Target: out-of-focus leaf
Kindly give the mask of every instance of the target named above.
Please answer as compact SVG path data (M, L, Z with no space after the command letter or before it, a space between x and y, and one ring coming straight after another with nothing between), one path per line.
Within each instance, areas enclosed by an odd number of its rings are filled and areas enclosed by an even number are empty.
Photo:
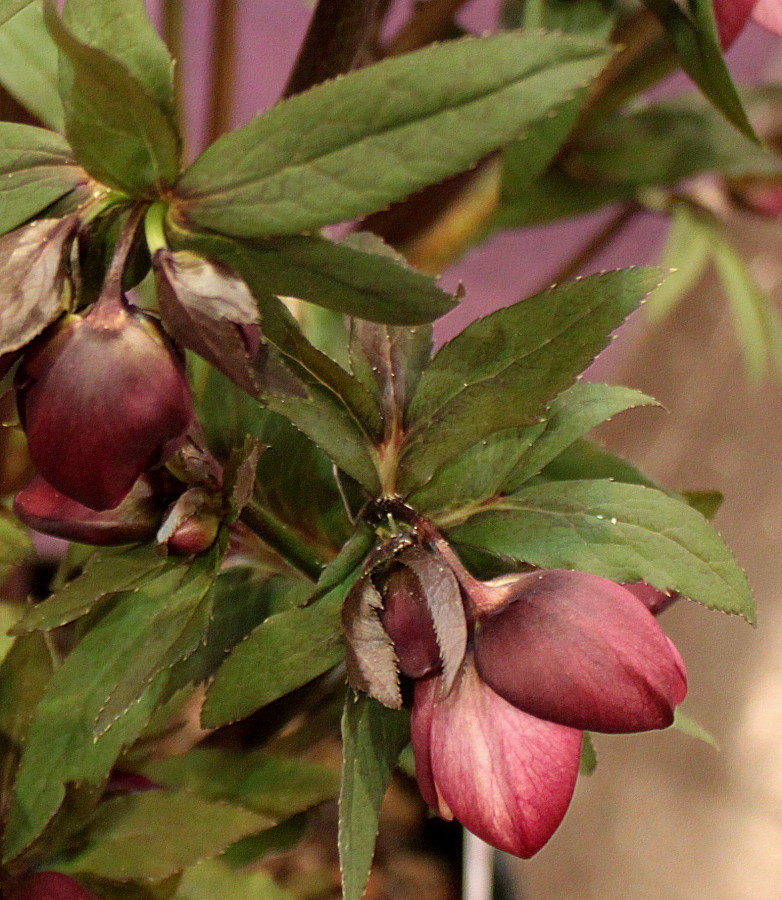
M0 0L0 25L5 23L20 11L35 1L33 0Z
M607 39L613 27L619 8L612 3L601 0L580 0L576 2L569 0L546 0L546 2L525 2L525 0L504 0L501 11L501 21L503 29L520 28L544 28L548 30L561 31L599 39Z
M338 795L340 784L339 772L325 765L304 760L274 756L262 751L248 752L215 747L196 747L186 754L152 761L144 767L144 773L154 781L170 788L189 791L212 801L224 801L239 805L275 820L284 820Z
M545 403L565 388L605 345L611 333L660 280L659 269L630 269L598 275L555 287L476 321L441 349L422 376L409 411L409 432L400 463L399 489L404 492L423 486L443 463L494 432L531 423L544 412Z
M645 0L646 4L659 18L676 48L679 60L683 68L713 104L741 131L752 140L757 139L724 61L716 29L712 0L688 0L687 11L674 0Z
M75 216L62 219L45 219L34 222L0 237L0 289L4 298L0 311L0 354L20 349L39 334L62 313L69 299L69 285L66 272L66 257L78 224Z
M272 877L264 871L248 871L234 869L221 859L211 859L200 863L184 873L175 896L177 900L217 900L223 898L234 900L295 900L294 896L276 885Z
M406 710L390 710L371 698L350 693L346 699L342 722L343 748L342 791L340 799L339 832L339 848L344 900L362 900L373 860L381 804L400 753L409 741L409 715Z
M701 514L678 499L647 487L601 480L586 480L532 485L507 498L501 508L475 515L450 533L453 540L545 568L570 568L588 572L619 582L645 581L661 591L673 590L708 607L741 616L753 623L756 608L745 576L715 530Z
M416 508L427 514L468 507L504 493L512 493L554 459L564 450L594 427L612 416L629 408L656 403L653 399L637 391L623 387L587 382L577 382L551 402L543 423L522 429L513 429L497 432L444 465L429 483L410 497L409 502Z
M0 601L0 664L10 650L14 642L14 637L9 633L14 624L17 622L22 612L20 605L12 602Z
M297 608L272 616L251 632L231 653L218 671L207 695L202 712L202 721L205 727L217 727L242 718L322 674L341 661L344 655L340 617L341 606L352 581L347 580L310 606Z
M4 578L12 568L32 553L32 544L26 531L12 515L6 510L0 508L0 579Z
M194 794L164 790L150 790L116 798L103 802L90 823L90 835L86 848L63 867L76 874L84 873L115 880L138 880L159 881L208 858L216 856L236 840L268 828L272 823L269 819L243 808L206 800Z
M15 99L29 110L45 125L61 132L64 127L64 113L58 91L58 51L45 26L42 2L29 0L24 8L0 26L0 82ZM4 15L0 11L0 22Z
M270 295L292 297L326 307L335 311L369 320L401 325L426 323L444 314L455 306L456 300L436 286L435 280L404 265L393 255L377 252L377 245L344 241L338 244L314 235L299 235L262 240L232 239L184 230L173 222L169 222L170 238L175 249L188 249L219 260L241 274L256 297L260 299Z
M703 227L702 218L694 213L690 205L682 203L675 205L671 218L671 223L660 263L661 267L670 269L671 273L650 295L645 306L645 312L653 322L661 322L696 284L704 272L709 261L711 237L709 229Z
M20 749L23 743L37 704L44 692L54 669L51 654L42 635L29 635L17 638L0 667L0 731L5 735Z
M98 550L88 559L81 574L57 590L45 601L29 608L14 628L14 632L19 634L36 630L51 630L88 613L96 603L116 593L138 590L141 586L172 567L172 563L148 546L128 548Z
M80 184L86 183L88 176L75 162L64 139L52 132L31 126L5 122L0 124L0 233L11 231ZM0 28L0 51L3 30Z
M719 510L724 500L724 495L718 491L683 491L682 495L685 501L707 519L711 521Z
M149 196L176 179L179 162L179 138L169 112L125 64L104 49L79 39L61 20L53 0L45 0L46 25L61 52L61 95L65 112L67 137L79 162L102 183L135 196ZM125 18L117 15L115 36L124 26ZM92 43L106 47L108 32L104 39ZM126 40L118 38L123 46Z
M782 173L782 157L749 139L730 125L725 118L695 94L618 113L580 137L577 146L568 153L568 164L583 177L597 181L620 182L637 186L668 185L703 172L716 172L729 176L763 175L778 176Z
M210 146L185 174L178 187L177 215L202 227L231 234L256 237L297 232L371 213L421 188L466 169L485 154L513 140L594 78L611 55L604 44L557 34L519 32L447 42L370 66L291 98Z

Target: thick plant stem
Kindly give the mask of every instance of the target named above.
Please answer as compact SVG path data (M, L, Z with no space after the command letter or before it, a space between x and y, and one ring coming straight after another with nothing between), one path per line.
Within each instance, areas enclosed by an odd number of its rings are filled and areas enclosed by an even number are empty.
M325 565L311 550L307 544L292 530L267 509L255 501L250 501L240 515L240 520L293 567L312 581L317 581Z
M371 37L375 33L381 5L379 0L319 0L295 64L283 93L283 97L290 97L326 80L350 71L363 63Z

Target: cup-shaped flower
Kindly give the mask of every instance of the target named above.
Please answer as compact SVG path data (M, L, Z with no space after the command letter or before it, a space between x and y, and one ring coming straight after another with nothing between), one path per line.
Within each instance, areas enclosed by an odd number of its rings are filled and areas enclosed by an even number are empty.
M68 315L38 339L25 354L16 376L18 408L33 463L46 480L61 493L97 511L117 507L142 472L164 462L181 444L192 420L193 409L182 357L154 318L108 296L97 303L87 316Z
M115 509L98 511L89 508L57 491L40 476L36 476L17 493L14 502L14 512L21 521L36 531L70 541L103 546L113 546L149 540L155 536L161 520L168 495L152 485L146 476L141 476L121 503Z
M634 732L667 727L672 723L674 710L686 694L686 673L680 656L643 602L626 588L598 576L563 570L543 570L502 581L502 603L479 616L474 639L475 663L481 678L505 700L533 716L573 728L612 733Z
M541 720L520 710L499 696L480 678L468 654L457 683L446 697L441 697L440 675L416 682L411 724L411 733L418 783L425 801L444 818L457 818L464 826L490 844L525 859L538 851L549 839L566 813L578 774L582 736L580 730Z
M20 884L11 890L11 900L97 900L95 896L74 879L66 874L50 871L39 871L26 876Z

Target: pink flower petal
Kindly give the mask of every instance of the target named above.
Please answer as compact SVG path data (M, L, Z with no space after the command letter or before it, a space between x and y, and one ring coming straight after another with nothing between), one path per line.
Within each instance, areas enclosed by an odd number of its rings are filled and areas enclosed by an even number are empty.
M424 719L430 719L428 757L429 771L419 772L418 760L428 755L420 752L421 736L413 732L414 746L420 745L416 757L417 771L423 795L435 809L445 806L464 826L487 842L514 855L526 858L537 852L549 839L565 815L575 786L580 758L581 733L577 730L541 721L511 706L482 682L469 659L455 687L445 699L434 703L440 678L417 690L414 708L414 720L420 703L427 705L427 712L419 717L419 726Z
M673 711L686 695L686 675L681 658L644 604L618 584L587 574L556 569L522 576L510 602L481 621L475 639L475 662L482 679L510 703L540 718L581 729L608 732L629 732L668 727L673 721Z
M763 27L779 35L782 35L782 4L781 0L759 0L755 6L752 15L753 19Z

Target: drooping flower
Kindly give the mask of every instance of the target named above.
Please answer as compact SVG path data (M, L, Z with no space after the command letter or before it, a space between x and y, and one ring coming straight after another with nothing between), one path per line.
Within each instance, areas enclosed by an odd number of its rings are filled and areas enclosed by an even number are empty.
M631 732L667 727L686 692L686 675L680 656L642 600L622 586L596 576L571 571L545 570L480 583L462 570L459 574L464 602L475 619L470 649L464 659L460 675L450 692L444 691L440 674L416 681L412 719L412 737L418 781L424 798L441 816L453 817L490 844L522 857L532 856L548 841L567 810L578 773L582 731Z
M750 17L758 24L770 31L782 35L782 2L778 0L714 0L714 9L720 41L723 49L729 48L743 29Z
M192 421L193 409L182 357L154 318L131 307L121 298L103 296L86 316L68 315L33 343L24 356L16 375L18 409L33 462L46 481L63 494L96 511L118 506L143 471L162 463L179 448Z

